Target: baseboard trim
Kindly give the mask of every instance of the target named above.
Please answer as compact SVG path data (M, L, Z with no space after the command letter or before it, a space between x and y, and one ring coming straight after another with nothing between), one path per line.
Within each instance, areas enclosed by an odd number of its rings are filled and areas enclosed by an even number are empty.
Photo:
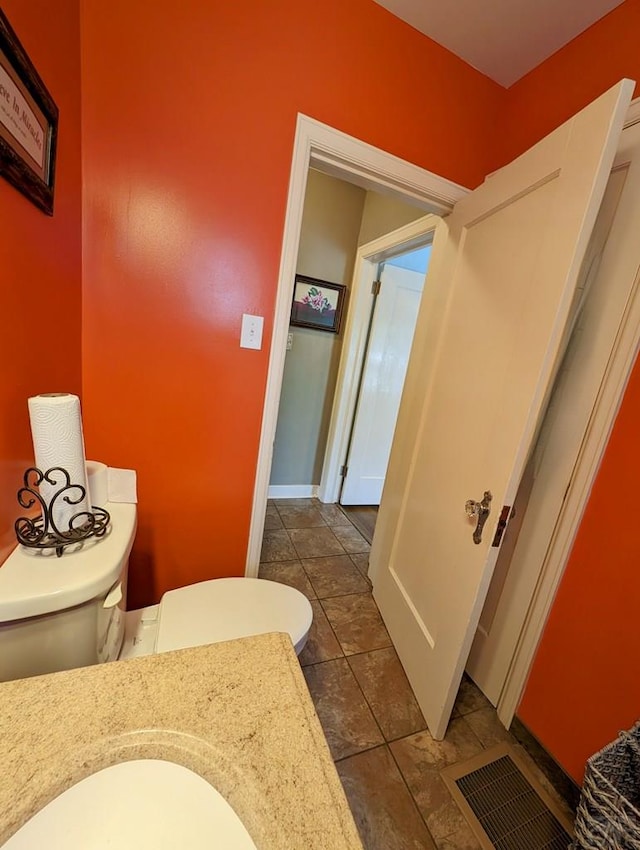
M509 730L518 741L534 760L560 795L575 813L580 797L580 788L562 767L518 718L514 716Z
M319 485L269 485L268 492L268 498L272 499L313 498L317 497Z

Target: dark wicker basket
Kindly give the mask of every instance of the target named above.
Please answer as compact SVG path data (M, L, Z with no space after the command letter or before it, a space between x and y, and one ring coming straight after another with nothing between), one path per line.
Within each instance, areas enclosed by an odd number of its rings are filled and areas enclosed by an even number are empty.
M630 731L621 733L619 737L588 759L575 826L576 840L571 846L572 850L640 850L640 721Z

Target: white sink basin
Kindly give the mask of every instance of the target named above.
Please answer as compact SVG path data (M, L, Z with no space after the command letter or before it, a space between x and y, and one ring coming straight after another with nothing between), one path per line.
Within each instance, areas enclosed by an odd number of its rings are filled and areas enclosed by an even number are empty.
M217 847L233 850L258 850L233 809L209 783L190 770L171 762L147 759L120 763L104 769L84 779L53 800L25 824L4 846L4 850L112 850L210 850Z

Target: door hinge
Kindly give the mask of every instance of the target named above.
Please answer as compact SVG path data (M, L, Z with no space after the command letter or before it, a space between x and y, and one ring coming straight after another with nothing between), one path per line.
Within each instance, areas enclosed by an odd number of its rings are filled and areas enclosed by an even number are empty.
M339 474L341 477L345 477L348 471L348 466L346 465L342 465L339 470Z
M502 538L506 529L508 521L511 517L510 516L511 506L504 505L502 509L498 522L492 545L495 548L499 547L502 541ZM515 514L511 514L512 517Z
M381 282L379 279L372 282L371 293L373 296L377 296L380 292L381 286Z

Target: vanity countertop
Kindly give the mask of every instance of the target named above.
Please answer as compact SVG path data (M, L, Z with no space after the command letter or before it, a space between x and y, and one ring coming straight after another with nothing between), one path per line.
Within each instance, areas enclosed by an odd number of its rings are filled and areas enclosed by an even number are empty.
M0 684L0 845L40 808L76 782L104 767L132 758L157 758L176 762L203 776L228 800L261 850L363 850L294 651L287 634L267 634L217 644L100 665Z

